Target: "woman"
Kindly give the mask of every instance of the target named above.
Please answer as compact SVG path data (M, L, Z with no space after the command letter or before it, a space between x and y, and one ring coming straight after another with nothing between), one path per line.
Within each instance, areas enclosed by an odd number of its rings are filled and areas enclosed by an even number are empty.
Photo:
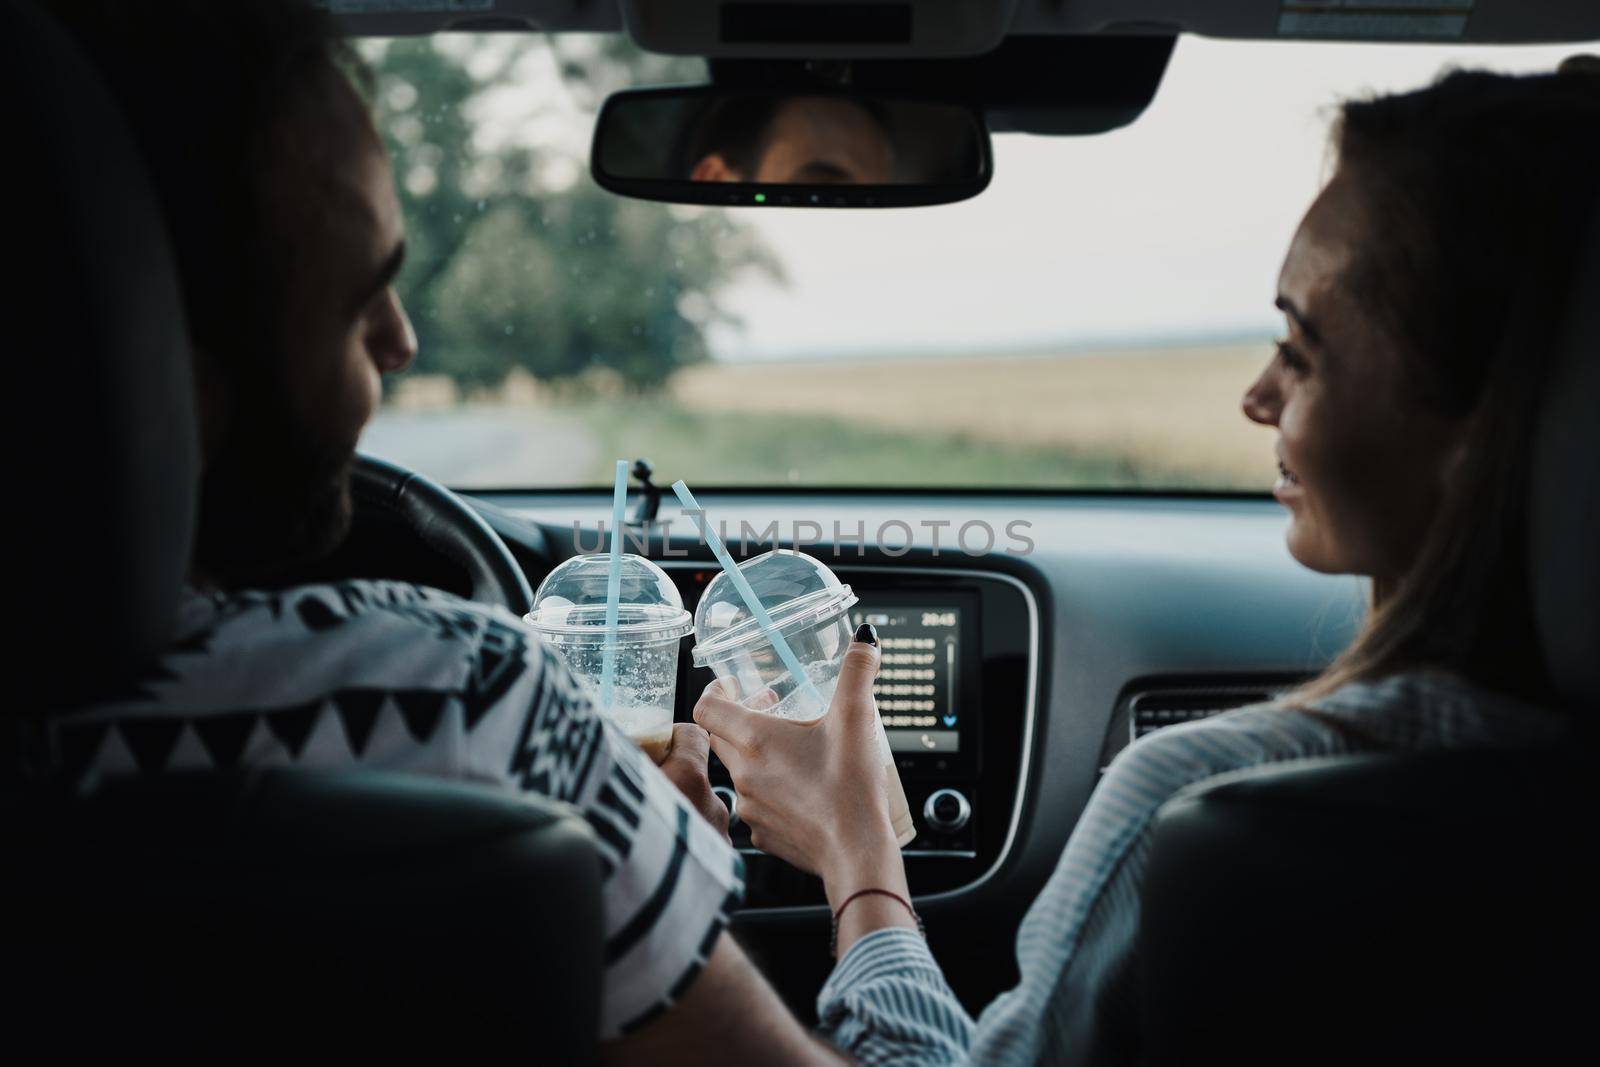
M1242 401L1246 417L1276 431L1277 498L1289 509L1288 550L1313 570L1370 576L1374 607L1359 637L1322 676L1284 700L1164 731L1129 748L1109 769L1017 937L1021 983L972 1020L953 996L920 936L881 794L856 785L875 776L870 681L877 651L865 642L852 646L833 712L816 725L778 721L745 709L714 685L695 712L733 776L756 844L822 876L837 919L839 963L818 1000L823 1029L840 1047L867 1062L1127 1062L1136 1050L1133 953L1148 823L1162 803L1184 785L1232 769L1285 760L1370 750L1532 745L1562 739L1569 721L1547 706L1549 685L1534 636L1522 545L1529 449L1541 382L1586 219L1600 192L1600 78L1583 62L1555 74L1521 78L1458 72L1421 91L1344 105L1333 136L1339 165L1296 232L1280 274L1277 300L1288 334Z

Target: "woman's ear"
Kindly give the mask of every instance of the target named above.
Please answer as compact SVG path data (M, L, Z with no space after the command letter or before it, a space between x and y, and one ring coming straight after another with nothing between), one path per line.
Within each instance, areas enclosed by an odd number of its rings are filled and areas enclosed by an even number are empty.
M206 348L196 345L191 348L197 422L200 436L202 472L206 469L219 450L232 418L235 402L231 386L221 371L215 356Z

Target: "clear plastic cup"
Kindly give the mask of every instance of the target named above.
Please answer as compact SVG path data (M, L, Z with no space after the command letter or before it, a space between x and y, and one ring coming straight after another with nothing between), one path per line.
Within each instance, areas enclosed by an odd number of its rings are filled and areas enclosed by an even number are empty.
M858 599L825 564L800 552L780 549L752 558L739 566L776 630L789 645L812 687L801 684L784 664L761 622L752 614L727 573L720 573L708 584L694 614L694 664L710 668L718 678L731 680L746 705L796 721L811 721L824 715L835 691L844 653L853 637L848 612ZM890 816L899 844L903 846L914 838L916 831L888 741L880 721L879 744L889 783ZM764 694L769 690L778 699L774 705Z
M597 707L658 764L670 751L680 641L693 627L676 586L659 566L639 555L623 554L621 561L621 589L611 706L599 706L607 638L606 613L610 554L578 556L559 565L541 582L526 620L563 658L574 675L589 686Z

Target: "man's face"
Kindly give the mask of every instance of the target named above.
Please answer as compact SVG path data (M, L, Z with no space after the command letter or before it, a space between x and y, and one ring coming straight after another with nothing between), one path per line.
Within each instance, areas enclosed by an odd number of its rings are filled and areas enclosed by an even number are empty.
M777 109L762 135L760 155L748 175L730 164L721 154L713 153L698 161L689 176L695 181L757 182L783 184L826 184L867 185L888 184L893 178L893 153L886 130L863 107L848 100L825 97L803 97L787 100Z
M777 113L767 135L766 147L752 180L758 182L812 184L886 184L891 178L892 157L887 135L866 110L849 101L812 96L787 102Z
M197 569L211 579L231 584L327 553L344 537L350 521L349 473L358 436L381 399L381 374L403 370L416 355L415 335L392 285L403 255L403 229L387 157L360 101L342 78L323 95L322 107L304 107L275 140L272 171L264 177L264 207L279 266L279 288L263 302L263 317L276 319L253 344L259 354L217 390L202 389L203 416L216 446L208 449Z

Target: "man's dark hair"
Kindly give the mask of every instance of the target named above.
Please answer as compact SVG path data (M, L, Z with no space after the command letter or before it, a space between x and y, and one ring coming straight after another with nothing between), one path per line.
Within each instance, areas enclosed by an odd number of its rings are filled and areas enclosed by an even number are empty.
M701 159L714 154L721 156L725 164L746 180L750 180L767 150L772 126L781 108L795 96L817 95L822 93L792 95L757 93L712 100L694 121L687 123L687 133L680 141L675 154L674 170L687 178ZM893 131L888 109L878 100L842 97L865 113L893 143Z
M720 156L729 168L744 176L752 174L765 149L765 138L782 98L769 95L751 95L712 100L695 120L687 124L687 134L680 143L677 155L676 171L687 178L700 160L714 154Z
M331 15L300 0L44 0L44 5L72 30L104 75L145 158L172 237L192 340L226 363L239 355L243 338L266 340L271 316L263 316L262 302L279 289L278 265L271 251L262 187L275 140L312 95L326 91L330 77L352 78L364 87L362 68Z
M329 196L337 153L351 121L368 122L359 98L370 80L331 15L300 0L41 0L72 31L103 74L145 159L171 237L188 326L204 397L226 397L225 411L201 410L206 453L192 563L194 578L226 586L247 584L333 548L348 525L347 454L329 455L323 443L298 436L284 396L291 327L291 285L307 254L306 235L337 210Z

